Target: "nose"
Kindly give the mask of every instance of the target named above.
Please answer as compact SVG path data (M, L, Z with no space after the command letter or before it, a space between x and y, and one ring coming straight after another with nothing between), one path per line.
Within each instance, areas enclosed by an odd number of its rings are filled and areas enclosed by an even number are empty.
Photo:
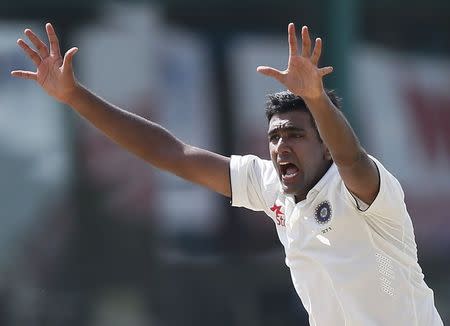
M280 137L277 144L277 152L280 153L290 152L291 150L288 142L286 137Z

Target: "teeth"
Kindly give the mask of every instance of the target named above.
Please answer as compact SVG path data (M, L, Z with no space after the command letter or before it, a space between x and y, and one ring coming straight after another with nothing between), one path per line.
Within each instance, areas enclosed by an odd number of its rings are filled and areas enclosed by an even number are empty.
M298 171L298 169L294 168L288 168L286 172L287 177L288 176L295 175Z

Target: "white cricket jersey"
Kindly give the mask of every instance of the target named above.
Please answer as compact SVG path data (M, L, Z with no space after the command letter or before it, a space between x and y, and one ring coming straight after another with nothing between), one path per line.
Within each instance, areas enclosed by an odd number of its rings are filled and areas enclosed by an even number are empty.
M334 163L321 179L309 192L306 199L296 204L293 196L284 194L276 171L271 161L263 160L255 156L231 156L230 171L232 190L232 205L265 212L275 223L279 238L285 249L286 259L295 288L309 314L310 325L327 326L333 325L360 326L380 325L387 326L427 326L444 325L434 305L433 292L424 281L424 276L418 262L412 223L404 202L404 193L398 181L374 158L380 174L380 190L374 202L368 207L355 199L345 186Z

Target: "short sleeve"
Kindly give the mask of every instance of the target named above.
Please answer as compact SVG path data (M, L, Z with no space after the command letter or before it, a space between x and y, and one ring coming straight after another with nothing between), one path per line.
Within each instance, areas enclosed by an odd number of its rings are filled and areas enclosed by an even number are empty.
M230 161L230 175L232 195L231 204L236 207L244 207L256 211L263 211L267 206L265 198L273 190L272 187L275 172L272 164L270 161L264 160L252 155L241 156L233 155Z
M404 213L405 204L404 203L404 192L399 182L379 161L372 157L371 157L377 166L380 178L380 189L374 201L364 212L367 215L373 215L382 216L391 219L395 219Z

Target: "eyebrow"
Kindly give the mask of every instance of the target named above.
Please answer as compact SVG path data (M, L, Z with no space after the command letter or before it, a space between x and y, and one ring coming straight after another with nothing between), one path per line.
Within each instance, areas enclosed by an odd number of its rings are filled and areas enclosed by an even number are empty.
M270 136L277 133L281 131L285 131L290 132L288 131L302 132L306 132L306 130L302 128L297 127L287 125L289 126L278 126L268 131L268 136Z

